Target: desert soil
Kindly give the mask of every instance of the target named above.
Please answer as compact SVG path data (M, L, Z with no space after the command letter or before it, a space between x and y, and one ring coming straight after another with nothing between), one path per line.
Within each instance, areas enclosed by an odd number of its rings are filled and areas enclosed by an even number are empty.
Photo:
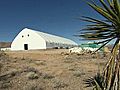
M107 61L108 57L104 57L104 56L100 54L94 55L86 54L82 55L78 54L65 54L69 51L66 49L50 49L52 50L48 50L28 51L9 51L0 54L0 90L92 90L92 87L85 87L88 85L85 81L91 77L93 77L99 70L102 71L104 66Z

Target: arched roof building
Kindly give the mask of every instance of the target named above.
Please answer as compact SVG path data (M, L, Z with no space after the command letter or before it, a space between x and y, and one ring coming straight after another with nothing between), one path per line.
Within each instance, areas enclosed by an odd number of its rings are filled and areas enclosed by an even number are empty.
M54 48L58 47L59 49L59 47L68 48L72 47L77 46L77 45L78 44L73 41L69 39L64 38L59 36L49 34L37 31L30 29L26 28L24 29L16 36L11 45L11 50L28 50L41 49Z

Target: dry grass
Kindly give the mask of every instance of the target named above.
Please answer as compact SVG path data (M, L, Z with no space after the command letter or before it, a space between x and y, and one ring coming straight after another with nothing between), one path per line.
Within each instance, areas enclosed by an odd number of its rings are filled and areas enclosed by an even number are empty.
M0 79L0 90L44 90L91 90L91 88L86 88L84 82L84 80L95 75L95 74L98 70L98 66L100 66L100 70L102 70L103 67L107 60L106 57L98 56L94 56L94 57L88 54L87 55L65 54L67 50L59 49L55 50L50 50L32 51L28 51L22 52L24 51L14 52L5 52L8 54L3 54L0 58ZM64 54L62 53L63 51L64 53ZM102 60L101 57L103 58Z

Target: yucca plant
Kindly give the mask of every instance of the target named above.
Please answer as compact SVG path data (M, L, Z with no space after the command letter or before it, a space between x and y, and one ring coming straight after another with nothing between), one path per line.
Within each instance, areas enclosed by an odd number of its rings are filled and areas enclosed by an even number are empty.
M100 90L119 90L119 80L120 58L120 26L120 1L118 0L100 0L98 1L102 4L101 5L97 5L94 1L90 2L88 2L86 3L101 15L104 17L104 20L102 20L95 18L83 16L81 19L82 20L88 22L90 22L90 24L86 25L86 27L85 28L81 30L81 34L79 36L83 38L83 39L92 40L99 40L98 44L102 43L102 45L98 50L106 45L111 41L114 39L115 40L114 45L111 51L111 56L107 64L106 65L104 70L102 74L101 74L103 77L103 81L102 79L101 85L95 80L94 79L95 84L95 88L93 89Z

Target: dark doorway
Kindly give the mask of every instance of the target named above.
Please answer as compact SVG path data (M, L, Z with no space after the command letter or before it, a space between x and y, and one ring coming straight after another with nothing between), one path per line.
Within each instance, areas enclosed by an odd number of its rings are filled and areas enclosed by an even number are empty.
M24 50L28 50L28 44L24 44Z

